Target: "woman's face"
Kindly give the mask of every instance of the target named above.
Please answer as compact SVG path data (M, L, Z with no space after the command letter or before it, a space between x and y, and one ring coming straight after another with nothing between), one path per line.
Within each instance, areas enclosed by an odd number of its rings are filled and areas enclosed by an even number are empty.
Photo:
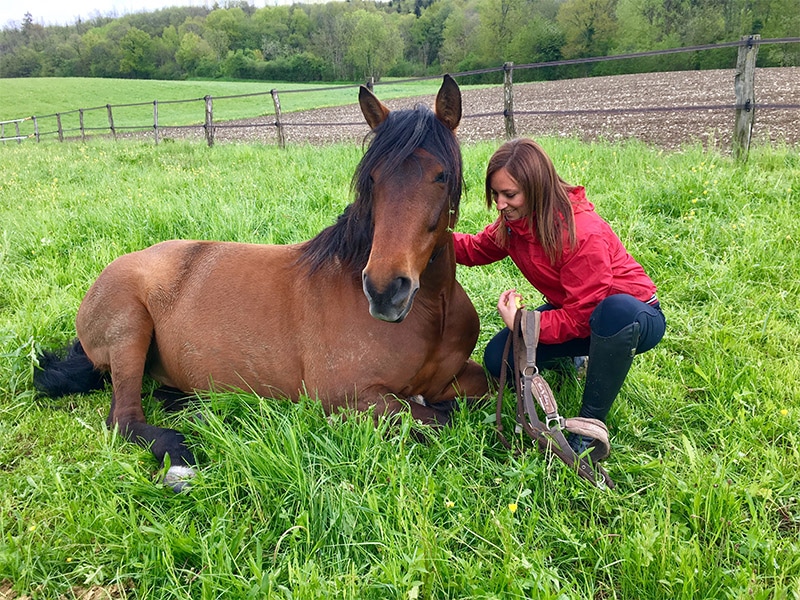
M492 174L489 181L492 196L498 210L507 221L515 220L528 216L529 212L527 201L516 181L508 172L505 168L501 168Z

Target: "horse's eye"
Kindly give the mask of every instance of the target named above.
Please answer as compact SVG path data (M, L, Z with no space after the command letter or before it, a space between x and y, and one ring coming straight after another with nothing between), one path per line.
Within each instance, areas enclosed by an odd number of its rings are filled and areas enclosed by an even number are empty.
M446 183L448 179L448 174L443 171L438 174L434 180L435 183Z

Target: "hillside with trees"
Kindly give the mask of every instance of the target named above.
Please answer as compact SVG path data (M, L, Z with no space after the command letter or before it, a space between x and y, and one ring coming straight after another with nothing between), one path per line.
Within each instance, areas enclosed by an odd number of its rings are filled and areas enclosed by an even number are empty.
M36 22L47 16L25 14L19 23L7 24L0 32L0 77L102 77L152 79L218 78L277 81L356 81L387 76L403 77L477 70L510 61L521 64L664 49L738 40L742 35L759 34L764 38L790 37L800 32L800 11L796 0L591 0L393 0L378 2L360 0L255 8L243 0L233 0L220 7L175 7L112 18L102 16L64 26L44 26ZM653 58L521 71L514 78L554 78L661 70L731 68L735 61L736 48L708 52L684 53ZM761 49L758 66L800 66L800 44L776 44Z

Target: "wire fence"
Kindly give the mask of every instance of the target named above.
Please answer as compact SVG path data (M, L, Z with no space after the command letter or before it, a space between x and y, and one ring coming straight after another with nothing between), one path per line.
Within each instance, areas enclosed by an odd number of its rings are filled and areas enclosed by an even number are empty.
M800 38L761 39L757 36L746 36L737 41L609 56L572 59L515 65L508 63L501 66L451 74L459 81L495 73L503 73L504 83L503 105L494 110L464 115L463 119L499 118L504 122L506 138L515 135L517 118L528 116L553 117L595 116L599 118L623 114L682 112L731 111L737 116L731 128L736 130L733 140L734 151L746 155L756 111L798 111L800 104L786 103L755 102L753 87L756 54L760 46L800 43ZM736 102L695 105L647 106L614 106L612 97L603 106L564 110L547 108L524 110L514 107L513 73L522 71L614 61L628 61L671 54L712 51L726 48L738 48L735 88ZM234 95L206 96L199 98L95 106L0 122L0 141L21 143L26 140L42 141L55 138L61 141L78 139L84 140L91 135L110 135L115 138L132 134L151 135L156 143L172 132L196 131L209 145L213 145L219 133L228 130L274 130L275 142L281 146L285 144L287 130L294 128L335 128L363 126L362 120L315 122L285 120L282 114L280 97L295 94L305 94L357 88L359 83L306 89L285 89ZM220 120L214 109L225 103L270 96L273 101L268 109L261 103L257 115L248 120ZM164 123L159 114L173 105L201 102L203 119L192 123L177 125ZM394 84L440 79L441 74L390 82ZM371 88L383 84L370 81L365 84Z

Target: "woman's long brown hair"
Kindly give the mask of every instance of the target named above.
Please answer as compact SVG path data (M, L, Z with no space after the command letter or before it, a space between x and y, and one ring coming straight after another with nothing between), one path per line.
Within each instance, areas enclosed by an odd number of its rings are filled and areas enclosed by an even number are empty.
M492 209L494 198L490 183L491 177L496 171L505 168L518 185L526 200L529 210L527 218L529 230L539 239L552 265L559 259L564 249L563 238L564 230L568 232L570 248L574 246L576 237L573 210L568 194L571 187L556 173L554 165L543 149L533 140L522 138L506 142L490 158L487 168L485 186L487 206ZM507 247L509 238L506 225L501 214L498 218L495 241L502 247Z

